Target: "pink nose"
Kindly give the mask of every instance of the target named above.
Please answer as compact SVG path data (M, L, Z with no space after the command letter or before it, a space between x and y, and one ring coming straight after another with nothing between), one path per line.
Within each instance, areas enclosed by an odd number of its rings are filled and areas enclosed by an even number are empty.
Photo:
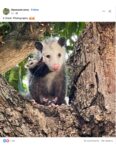
M54 64L53 66L53 70L56 71L58 70L60 66L58 65L60 64Z

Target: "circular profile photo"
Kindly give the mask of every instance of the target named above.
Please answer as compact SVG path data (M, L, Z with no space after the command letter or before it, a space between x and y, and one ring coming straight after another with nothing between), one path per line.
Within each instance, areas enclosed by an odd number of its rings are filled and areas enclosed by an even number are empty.
M10 11L8 8L4 8L3 10L3 14L6 15L8 15Z

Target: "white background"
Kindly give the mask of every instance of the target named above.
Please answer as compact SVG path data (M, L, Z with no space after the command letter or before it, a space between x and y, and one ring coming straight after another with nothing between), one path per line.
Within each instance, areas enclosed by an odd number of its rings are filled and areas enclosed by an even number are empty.
M68 138L5 138L7 139L9 139L10 142L6 143L3 143L3 138L0 139L0 149L3 150L20 150L18 149L27 150L61 150L59 149L68 150L115 150L116 148L116 139L114 138L91 138L77 138L70 138L66 137ZM12 142L13 139L16 141L14 142Z
M5 21L6 20L2 20L3 13L2 12L3 8L38 8L39 10L39 12L31 12L24 14L25 13L20 13L19 16L35 16L37 22L38 21L116 21L116 0L27 0L5 0L0 3L0 19L1 21ZM20 20L16 20L14 21L18 21Z

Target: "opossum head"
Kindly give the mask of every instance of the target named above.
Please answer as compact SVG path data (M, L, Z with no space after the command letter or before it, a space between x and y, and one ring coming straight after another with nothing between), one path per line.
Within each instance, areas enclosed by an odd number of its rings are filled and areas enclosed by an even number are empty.
M35 45L36 49L38 50L42 53L43 61L48 67L50 71L59 71L61 69L65 62L65 40L64 38L60 38L58 41L54 39L50 39L46 40L41 43L40 42L36 42Z

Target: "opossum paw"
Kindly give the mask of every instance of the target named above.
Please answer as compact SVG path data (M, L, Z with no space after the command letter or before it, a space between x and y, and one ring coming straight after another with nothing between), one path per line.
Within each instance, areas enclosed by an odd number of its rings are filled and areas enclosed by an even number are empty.
M43 102L46 103L48 102L48 99L47 98L43 98Z
M56 107L60 106L53 103L50 103L52 104L48 105L49 108L53 107L54 108L58 108Z
M53 107L57 107L56 108L60 105L57 105L53 103L51 103L52 108Z
M56 104L58 100L58 97L55 97L52 101L52 103Z
M44 105L48 106L53 105L54 107L57 103L58 99L56 96L54 99L49 99L44 97L41 99L41 103Z
M48 105L54 106L58 106L56 104L58 100L58 98L56 97L50 101L48 101Z
M40 104L38 104L33 98L32 103L33 107L35 108L39 108Z
M32 99L29 101L33 104L35 104L37 102L33 99Z

